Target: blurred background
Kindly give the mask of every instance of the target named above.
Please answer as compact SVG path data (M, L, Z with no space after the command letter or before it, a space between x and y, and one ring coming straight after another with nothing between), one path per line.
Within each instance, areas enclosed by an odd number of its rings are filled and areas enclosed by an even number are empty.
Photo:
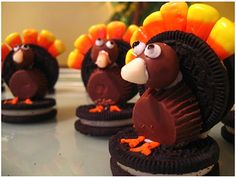
M25 28L34 28L38 30L46 29L54 33L58 39L60 39L65 43L66 51L58 57L59 63L61 67L66 67L68 53L74 49L73 44L76 38L82 34L87 33L89 26L100 23L107 23L111 20L121 20L128 24L135 24L140 25L144 18L149 14L159 9L164 2L1 2L2 6L2 26L1 41L4 41L7 35L12 32L17 32L21 33ZM206 2L209 4L218 9L222 16L224 16L234 21L234 9L235 11L234 2ZM188 4L195 3L192 2Z

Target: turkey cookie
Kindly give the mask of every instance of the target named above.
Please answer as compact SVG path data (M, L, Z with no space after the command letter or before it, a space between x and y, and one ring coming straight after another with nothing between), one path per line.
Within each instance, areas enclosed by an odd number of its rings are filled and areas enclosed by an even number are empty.
M2 77L9 88L14 97L13 99L7 99L2 101L3 112L2 113L2 120L8 122L15 122L20 123L31 122L56 116L56 111L52 108L55 104L55 100L45 98L45 96L54 86L58 78L58 63L55 57L65 50L63 43L55 38L53 34L46 30L42 30L39 34L35 29L27 29L23 31L23 36L22 40L18 33L12 33L8 35L5 41L2 45L2 54L4 58L2 66Z
M74 44L76 48L68 57L68 63L69 67L81 70L82 79L87 92L94 103L93 105L82 105L77 108L76 113L78 119L75 123L75 128L82 133L97 136L110 135L115 133L122 128L132 125L132 110L133 104L127 103L137 92L137 89L135 85L126 81L121 78L120 71L121 67L125 65L125 56L130 47L128 43L133 32L138 26L132 25L127 28L123 22L113 21L107 25L101 24L92 26L89 30L89 34L84 34L77 38Z
M134 129L121 131L110 139L111 169L114 175L157 175L161 174L166 175L219 175L219 169L218 165L219 155L219 149L218 145L208 134L209 130L215 125L222 120L227 113L232 104L230 99L232 96L231 86L228 67L222 62L230 56L234 54L234 23L220 15L218 11L212 7L204 4L194 4L189 7L186 3L180 2L171 2L163 5L160 10L149 15L143 22L143 26L134 32L131 38L132 49L130 49L126 56L126 64L121 70L121 74L122 78L130 82L141 85L141 97L134 105L132 117L134 125Z
M235 111L230 111L227 115L223 120L222 123L223 121L224 125L221 129L221 134L224 139L229 142L233 144L234 144L234 137L235 131L234 127L235 121Z

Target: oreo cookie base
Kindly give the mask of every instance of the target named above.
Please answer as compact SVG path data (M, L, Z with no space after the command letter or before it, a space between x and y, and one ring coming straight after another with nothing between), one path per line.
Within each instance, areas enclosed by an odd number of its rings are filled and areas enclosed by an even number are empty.
M109 149L111 156L110 162L112 174L116 176L125 175L141 176L156 175L189 175L187 176L196 175L219 175L219 168L218 164L219 154L219 148L217 143L210 137L209 137L192 142L185 146L173 147L162 145L157 148L153 149L151 154L148 157L138 152L130 152L128 144L121 144L120 142L121 138L136 138L137 136L133 128L128 128L117 133L116 135L112 136L109 142Z
M234 141L235 137L235 111L230 111L222 121L222 124L223 122L224 126L222 126L221 130L221 134L224 139L230 143L234 144L235 140Z
M45 98L41 100L36 100L31 104L27 104L20 102L16 104L3 103L7 100L2 100L2 120L3 122L12 123L28 123L41 121L53 118L57 115L57 110L53 107L57 104L56 103L55 99L49 98Z
M234 144L235 140L233 139L235 139L234 132L234 128L229 127L225 125L221 128L221 134L223 138L227 141L232 144Z
M132 115L132 111L134 104L130 103L128 103L118 107L122 108L120 112L101 111L103 112L89 112L90 109L95 107L95 105L87 105L79 106L76 111L76 115L78 118L75 123L75 129L80 132L87 135L98 136L109 136L114 134L118 132L119 130L132 126L132 118L131 120Z

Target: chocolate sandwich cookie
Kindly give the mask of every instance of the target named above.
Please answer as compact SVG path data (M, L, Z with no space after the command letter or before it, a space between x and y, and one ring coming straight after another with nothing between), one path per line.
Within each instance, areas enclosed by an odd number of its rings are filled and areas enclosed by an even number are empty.
M76 111L76 115L78 119L75 123L75 129L84 134L87 134L95 136L107 136L112 135L122 129L128 127L132 125L132 118L131 120L132 114L132 109L134 105L135 104L129 103L128 103L124 105L119 107L123 110L119 112L114 112L106 111L94 113L90 113L89 110L95 107L95 105L91 105L79 106Z
M2 100L2 120L3 122L16 123L27 123L41 121L48 119L54 118L56 115L57 111L54 107L56 104L55 100L50 98L45 98L40 100L34 101L30 104L26 104L20 101L19 100L16 104L12 104L7 102L9 100Z
M215 175L219 175L219 168L218 163L219 153L219 149L218 145L215 140L208 136L208 137L190 143L186 145L180 145L175 147L171 146L162 145L155 149L148 157L142 154L134 152L130 152L128 144L122 144L121 141L124 138L137 138L138 135L135 132L133 128L128 128L124 130L119 132L115 135L111 137L109 144L109 149L111 156L110 164L113 176L127 175L142 176L157 175L155 176L164 175L185 175L192 176Z
M227 115L223 120L222 123L223 121L224 125L221 129L221 134L224 139L229 142L233 144L234 144L234 142L235 136L234 138L235 130L235 111L230 111Z

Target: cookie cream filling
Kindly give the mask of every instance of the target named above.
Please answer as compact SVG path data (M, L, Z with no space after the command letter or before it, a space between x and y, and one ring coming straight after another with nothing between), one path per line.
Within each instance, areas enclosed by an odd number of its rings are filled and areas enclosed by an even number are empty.
M232 134L235 134L235 132L234 128L230 127L226 125L225 126L227 131Z
M9 116L31 116L44 114L48 113L53 110L53 107L49 107L51 108L36 109L28 110L4 110L3 108L2 113L2 115Z
M130 125L132 124L132 120L131 118L127 119L120 120L104 121L88 120L83 119L79 118L79 119L82 124L96 127L116 127Z
M212 165L206 168L200 170L196 172L185 173L181 174L156 174L145 172L141 172L143 171L136 170L130 167L128 167L118 162L117 163L117 164L120 168L129 173L132 175L139 176L149 176L153 175L158 176L164 175L173 176L179 175L190 176L201 176L206 174L210 172L214 166L215 165Z

